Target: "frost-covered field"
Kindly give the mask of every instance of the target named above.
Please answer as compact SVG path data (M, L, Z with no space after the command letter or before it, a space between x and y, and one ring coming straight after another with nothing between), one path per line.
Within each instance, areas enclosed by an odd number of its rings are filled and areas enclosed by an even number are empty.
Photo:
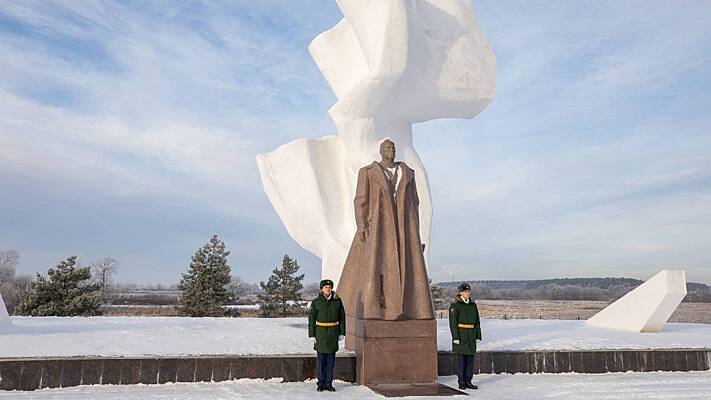
M485 318L503 319L505 315L508 319L536 319L540 318L547 319L563 319L567 320L588 319L601 310L608 306L611 302L603 301L582 301L544 300L486 300L478 299L477 302L481 315ZM673 322L698 323L711 323L711 303L696 303L682 302L669 319ZM446 309L441 316L446 317Z
M711 372L657 372L650 373L572 374L545 374L487 375L475 376L475 381L481 388L476 391L470 391L471 397L457 396L452 398L466 398L506 400L519 399L527 400L548 398L559 399L709 399L711 395ZM342 382L335 382L336 393L316 393L314 382L281 383L277 380L243 380L215 383L185 383L157 385L133 385L119 386L111 385L83 386L59 389L47 389L30 392L0 392L0 399L51 400L69 399L76 400L121 400L132 399L151 400L164 399L186 400L209 399L215 400L258 399L279 399L308 400L321 398L334 400L383 399L366 388ZM441 377L439 382L452 386L456 385L456 377ZM419 397L410 399L425 400L435 400L429 397Z
M95 355L112 356L227 354L288 354L309 353L313 351L306 333L306 318L265 319L243 318L120 317L63 318L57 317L11 317L13 326L0 331L0 357L63 356ZM565 349L636 349L659 348L711 348L711 325L669 323L660 334L638 334L587 327L583 321L555 320L482 320L483 340L480 350ZM449 329L446 320L439 320L439 349L451 350Z

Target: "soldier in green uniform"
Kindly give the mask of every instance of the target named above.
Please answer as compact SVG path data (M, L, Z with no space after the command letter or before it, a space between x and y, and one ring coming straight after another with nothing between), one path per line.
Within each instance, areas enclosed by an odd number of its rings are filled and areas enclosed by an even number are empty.
M341 300L333 290L333 281L326 279L320 282L320 292L318 296L311 304L309 315L308 334L314 344L314 348L317 352L317 391L336 391L332 384L333 378L333 370L335 363L335 355L339 346L338 342L344 339L346 330L345 321L345 311Z
M471 286L467 283L463 283L458 286L458 293L455 300L451 305L449 309L449 317L450 329L452 337L452 348L453 352L458 353L458 381L459 389L477 389L478 387L472 384L472 380L474 368L474 361L477 345L477 341L482 339L479 314L477 306L471 297Z

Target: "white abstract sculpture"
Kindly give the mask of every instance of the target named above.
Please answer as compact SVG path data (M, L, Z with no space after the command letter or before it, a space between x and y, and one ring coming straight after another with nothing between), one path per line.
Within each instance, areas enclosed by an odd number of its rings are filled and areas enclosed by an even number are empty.
M0 329L1 329L10 325L11 323L4 301L1 294L0 295Z
M645 282L587 320L587 324L593 326L639 332L650 332L655 333L659 332L679 305L687 293L685 275L684 271L676 270L663 270Z
M494 94L496 62L495 55L476 24L474 13L468 0L336 0L344 16L336 26L316 37L309 46L309 51L338 99L329 112L339 134L318 139L300 139L283 145L271 152L257 155L257 161L264 189L290 235L298 244L322 259L322 275L337 282L356 229L353 210L353 198L358 169L379 158L378 147L388 137L397 145L397 160L402 160L415 170L420 206L421 239L428 255L432 209L430 191L425 169L413 145L411 124L437 118L473 118L490 103Z

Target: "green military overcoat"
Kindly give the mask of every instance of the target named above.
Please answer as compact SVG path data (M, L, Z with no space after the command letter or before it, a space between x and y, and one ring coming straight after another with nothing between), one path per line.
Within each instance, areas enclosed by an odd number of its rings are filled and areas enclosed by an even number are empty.
M452 338L452 351L456 353L471 355L475 355L477 346L476 339L481 340L482 338L480 323L480 319L476 303L471 298L468 304L463 301L458 294L455 300L451 305L449 309L449 321ZM459 326L460 324L474 326L473 328ZM453 340L459 340L458 344Z
M332 292L331 300L329 300L320 292L318 296L311 304L309 315L308 330L309 337L315 337L316 341L313 348L318 352L325 353L334 353L338 351L338 339L339 335L345 336L346 328L345 324L346 320L344 308L340 297L337 296L335 292ZM334 326L319 326L316 322L326 323Z

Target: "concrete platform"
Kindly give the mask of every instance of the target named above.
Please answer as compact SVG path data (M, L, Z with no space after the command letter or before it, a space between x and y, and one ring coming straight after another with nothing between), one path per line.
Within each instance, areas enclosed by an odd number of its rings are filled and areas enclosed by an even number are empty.
M244 378L281 378L288 382L304 381L315 378L315 354L251 356L126 357L82 357L0 358L0 390L33 390L41 388L65 387L96 384L157 384L171 382L216 382ZM475 374L503 373L553 373L574 372L583 373L675 371L705 371L711 369L711 349L664 349L660 350L536 351L524 351L478 352L475 364ZM356 356L351 353L337 356L334 377L345 382L357 382ZM456 375L456 354L448 352L438 352L438 376Z

